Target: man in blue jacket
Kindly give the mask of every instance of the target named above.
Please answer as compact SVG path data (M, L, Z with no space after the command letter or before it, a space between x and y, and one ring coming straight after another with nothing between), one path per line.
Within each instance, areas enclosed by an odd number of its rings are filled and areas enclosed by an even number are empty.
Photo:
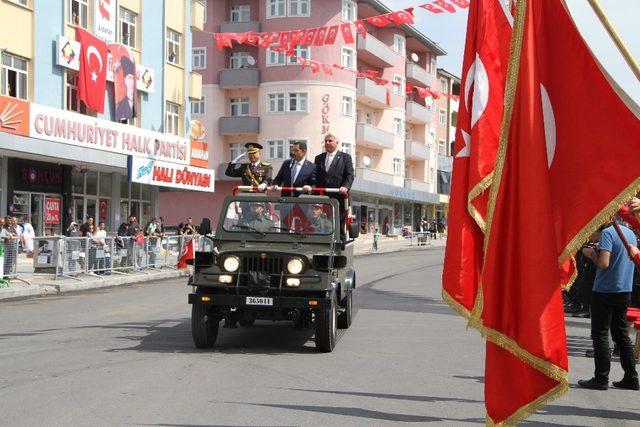
M306 159L307 149L307 144L304 142L295 142L291 148L291 158L284 161L277 175L273 181L274 185L289 187L305 187L308 189L315 184L316 178L316 164ZM288 197L296 197L300 194L299 192L284 190L281 196Z

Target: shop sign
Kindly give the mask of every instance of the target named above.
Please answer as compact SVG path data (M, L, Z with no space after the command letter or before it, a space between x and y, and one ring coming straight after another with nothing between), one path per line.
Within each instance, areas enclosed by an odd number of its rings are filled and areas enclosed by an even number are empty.
M61 199L57 197L45 197L45 224L60 224Z
M56 45L56 65L79 72L80 64L79 59L81 47L80 43L60 35L58 35ZM155 70L144 65L136 63L136 86L137 90L148 93L154 93L155 87ZM110 82L114 82L114 62L111 53L107 53L107 66L106 79Z
M94 35L98 38L108 43L115 43L116 25L116 0L96 0L94 3L94 29L95 27Z
M198 167L207 168L209 163L209 157L208 144L204 142L198 141L191 141L190 165Z
M143 184L207 192L214 192L214 183L215 171L211 169L207 169L190 166L184 166L162 161L145 159L137 157L129 157L128 162L128 171L129 181Z
M188 165L190 158L190 147L189 140L174 135L160 133L67 111L32 103L30 107L28 136L88 148L150 159L155 159Z

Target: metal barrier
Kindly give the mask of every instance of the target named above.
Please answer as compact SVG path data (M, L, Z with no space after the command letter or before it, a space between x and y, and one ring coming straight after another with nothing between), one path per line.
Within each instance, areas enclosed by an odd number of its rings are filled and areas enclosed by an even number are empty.
M432 233L430 232L413 232L411 235L410 245L413 246L414 244L414 238L416 241L416 245L419 246L429 246L433 243L431 243L432 237Z
M17 236L5 239L0 239L0 245L2 245L2 270L0 275L0 279L11 279L17 277L17 260L19 240Z

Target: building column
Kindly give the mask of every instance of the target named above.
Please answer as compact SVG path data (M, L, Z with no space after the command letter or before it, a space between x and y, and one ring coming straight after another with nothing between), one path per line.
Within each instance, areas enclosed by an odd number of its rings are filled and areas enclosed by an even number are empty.
M0 193L0 215L4 217L7 215L8 197L8 157L4 156L0 158L0 187L2 190Z
M116 231L123 220L120 216L121 185L121 173L115 172L110 174L111 176L111 184L112 190L109 217L110 227L111 231Z

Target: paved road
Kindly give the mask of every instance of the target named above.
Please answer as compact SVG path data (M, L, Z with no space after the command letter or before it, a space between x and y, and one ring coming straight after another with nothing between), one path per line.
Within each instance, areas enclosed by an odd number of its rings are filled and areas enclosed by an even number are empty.
M196 351L192 345L185 282L169 281L78 294L0 303L0 425L350 425L408 423L447 425L484 424L482 369L484 345L482 339L440 300L439 291L443 252L441 248L357 258L359 285L356 302L359 308L352 327L343 333L333 354L317 354L309 331L295 331L289 325L258 322L254 328L222 329L216 351ZM568 395L534 416L529 424L590 425L636 425L640 424L639 393L611 390L605 393L572 389ZM587 346L588 322L572 319L569 323L572 381L591 375L592 361L581 356ZM621 368L614 367L616 377Z

